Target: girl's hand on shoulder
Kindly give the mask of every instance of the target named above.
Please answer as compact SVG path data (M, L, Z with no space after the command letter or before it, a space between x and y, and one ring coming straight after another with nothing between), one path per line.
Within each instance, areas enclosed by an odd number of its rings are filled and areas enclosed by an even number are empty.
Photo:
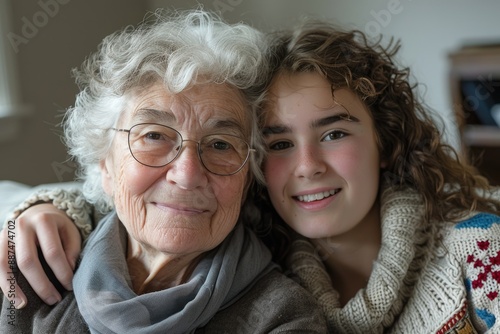
M13 261L17 261L17 266L37 295L46 303L50 305L54 304L61 300L61 295L50 281L42 266L38 251L39 248L48 265L64 288L72 291L72 280L77 258L81 250L81 237L77 228L65 212L58 209L50 203L45 203L32 206L23 212L15 221L11 222L13 226L5 227L0 234L0 287L6 297L10 300L14 300L16 308L23 308L28 302L26 296L17 284L16 280L11 277Z

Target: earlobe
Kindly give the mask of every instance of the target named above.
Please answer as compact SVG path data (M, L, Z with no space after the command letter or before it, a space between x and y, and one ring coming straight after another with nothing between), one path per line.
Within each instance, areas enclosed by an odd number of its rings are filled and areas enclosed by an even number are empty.
M108 158L100 161L99 166L101 173L101 178L102 186L105 192L110 196L112 196L112 188L113 190L112 183L113 185L111 174L111 165Z

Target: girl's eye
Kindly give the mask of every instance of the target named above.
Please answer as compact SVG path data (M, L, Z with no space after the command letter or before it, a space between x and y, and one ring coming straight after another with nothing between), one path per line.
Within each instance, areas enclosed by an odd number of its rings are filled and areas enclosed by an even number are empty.
M335 130L328 133L323 137L322 141L330 141L337 140L343 138L348 135L344 132L339 130Z
M278 151L285 150L293 146L292 143L285 141L277 141L279 142L274 142L268 145L269 150L274 151Z

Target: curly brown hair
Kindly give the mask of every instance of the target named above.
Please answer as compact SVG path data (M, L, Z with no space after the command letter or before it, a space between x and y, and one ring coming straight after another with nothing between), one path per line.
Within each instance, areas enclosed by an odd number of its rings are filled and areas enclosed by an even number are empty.
M442 141L441 134L431 110L419 101L415 92L417 85L410 83L410 69L398 67L394 58L400 47L400 43L392 40L384 47L380 39L372 41L361 31L343 31L328 23L315 21L306 21L297 29L286 32L279 32L272 35L274 50L271 60L273 71L270 75L269 86L276 75L304 72L314 72L322 75L332 84L332 95L336 88L348 88L356 93L367 105L373 119L381 157L388 165L381 172L383 182L392 187L415 189L423 198L427 221L436 220L456 221L472 211L482 211L498 214L500 210L500 202L489 194L490 186L486 178L479 175L474 167L460 160L456 151ZM265 106L267 93L263 93L261 103ZM261 111L260 120L264 119L265 107Z

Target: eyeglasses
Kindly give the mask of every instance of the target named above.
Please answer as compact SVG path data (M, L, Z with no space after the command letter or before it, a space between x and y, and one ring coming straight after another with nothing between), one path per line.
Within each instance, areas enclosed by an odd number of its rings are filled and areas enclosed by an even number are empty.
M199 158L203 166L210 172L217 175L225 176L232 175L241 170L247 161L250 153L256 150L250 148L247 142L238 136L226 134L213 134L202 137L199 141L187 139L183 139L181 133L170 127L153 123L141 123L133 126L129 129L111 129L120 132L127 132L129 149L134 159L145 166L154 167L162 167L170 163L175 160L182 150L183 142L190 141L197 143L197 150Z

